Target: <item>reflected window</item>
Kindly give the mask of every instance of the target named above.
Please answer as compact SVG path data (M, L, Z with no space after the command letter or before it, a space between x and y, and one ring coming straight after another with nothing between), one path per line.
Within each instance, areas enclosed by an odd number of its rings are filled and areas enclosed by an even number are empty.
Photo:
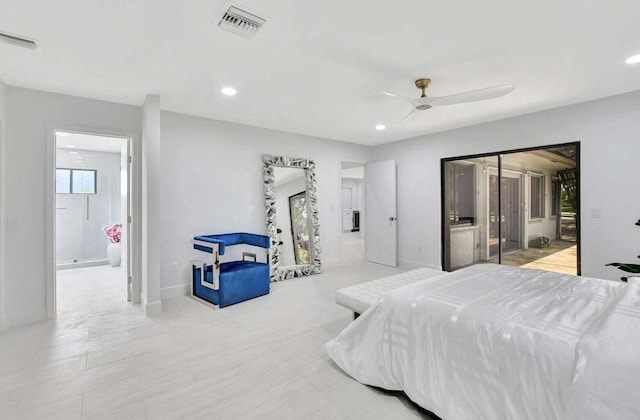
M97 190L97 170L71 169L58 168L56 171L56 193L63 194L96 194Z
M451 225L473 225L475 222L475 164L448 163L448 171L449 217Z
M306 194L303 190L302 192L289 197L289 202L294 250L295 264L311 264L310 250L309 223L306 202Z
M540 175L530 175L530 218L533 219L540 218L544 218L544 209L545 205L544 198L544 176Z

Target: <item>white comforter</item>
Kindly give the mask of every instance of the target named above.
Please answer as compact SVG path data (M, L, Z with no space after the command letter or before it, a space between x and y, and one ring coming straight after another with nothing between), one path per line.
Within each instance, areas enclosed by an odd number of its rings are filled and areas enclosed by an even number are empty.
M636 285L497 265L478 265L443 276L422 281L396 290L364 313L326 346L329 355L343 370L360 382L390 390L403 390L414 402L447 420L502 420L565 420L640 419L640 286Z

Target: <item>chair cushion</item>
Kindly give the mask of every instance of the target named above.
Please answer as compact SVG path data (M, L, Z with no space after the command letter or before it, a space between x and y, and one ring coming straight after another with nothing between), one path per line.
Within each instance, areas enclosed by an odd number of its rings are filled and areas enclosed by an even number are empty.
M260 296L268 294L270 290L270 281L269 264L250 261L232 261L220 264L219 290L217 291L201 286L196 281L194 290L196 295L222 307L227 306ZM209 283L213 283L213 277L212 266L208 266L204 280Z

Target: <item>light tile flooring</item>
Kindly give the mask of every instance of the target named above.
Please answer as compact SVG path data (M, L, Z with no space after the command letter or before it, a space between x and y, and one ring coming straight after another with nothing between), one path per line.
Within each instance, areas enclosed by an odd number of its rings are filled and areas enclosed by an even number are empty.
M184 296L164 301L162 315L151 318L143 316L139 306L125 303L113 270L108 266L59 271L59 316L56 320L13 329L0 334L0 419L178 419L381 419L430 418L426 412L418 408L402 395L364 386L347 376L328 359L322 345L336 335L351 321L352 313L334 303L334 290L348 285L394 274L401 270L366 263L352 263L325 269L324 274L272 284L271 294L220 310L213 310Z
M364 236L362 230L357 232L342 232L340 240L340 257L342 261L362 261L365 257L365 251Z

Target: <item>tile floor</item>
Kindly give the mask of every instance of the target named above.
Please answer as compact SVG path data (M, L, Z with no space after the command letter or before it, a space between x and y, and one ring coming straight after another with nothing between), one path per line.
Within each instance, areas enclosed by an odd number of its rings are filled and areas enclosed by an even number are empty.
M353 261L361 261L365 259L365 250L364 235L362 231L356 232L342 232L340 240L340 255L342 260Z
M139 306L125 302L112 268L107 266L59 271L59 316L56 320L5 331L0 336L0 419L283 419L383 419L430 418L428 414L397 393L389 393L359 384L330 362L322 346L350 322L352 313L334 303L334 291L347 285L395 274L400 270L368 263L346 264L325 269L324 274L274 283L269 295L220 310L213 310L186 297L167 300L160 316L150 318L143 316Z

